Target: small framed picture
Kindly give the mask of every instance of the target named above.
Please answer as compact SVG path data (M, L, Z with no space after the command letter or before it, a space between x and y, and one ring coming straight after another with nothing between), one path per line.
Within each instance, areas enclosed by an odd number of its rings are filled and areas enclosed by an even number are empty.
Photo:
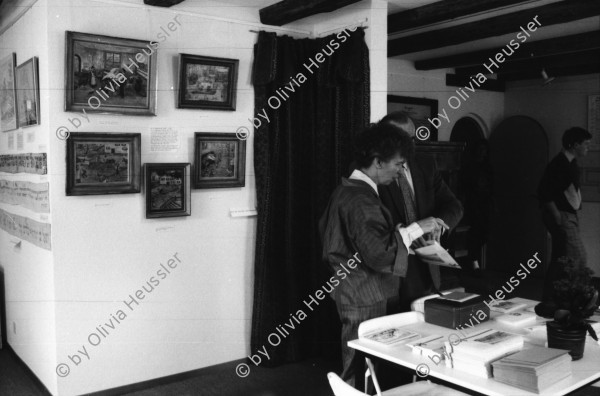
M191 164L187 163L145 163L145 170L146 212L146 218L174 217L191 215L191 190L190 186L191 176Z
M194 188L198 189L207 188L243 187L245 184L245 167L246 141L238 139L235 133L211 133L195 132L195 139L194 168Z
M428 120L428 118L436 117L438 113L438 100L433 99L409 97L392 95L388 95L387 99L388 103L388 114L395 111L402 111L414 121L418 141L438 141L438 130Z
M65 97L65 111L79 111L133 115L156 115L157 54L157 42L113 37L67 31L66 36Z
M15 72L16 62L16 53L13 53L0 60L0 129L4 132L16 129L18 120L17 115L17 107L16 84Z
M72 132L66 142L67 146L67 153L66 164L67 168L66 196L135 193L140 193L141 177L141 164L140 160L141 140L141 133L104 133Z
M40 124L39 86L38 75L38 57L33 57L17 67L16 72L17 104L18 126L25 127Z
M179 61L179 83L178 108L221 110L235 110L237 75L239 60L184 54L180 54Z

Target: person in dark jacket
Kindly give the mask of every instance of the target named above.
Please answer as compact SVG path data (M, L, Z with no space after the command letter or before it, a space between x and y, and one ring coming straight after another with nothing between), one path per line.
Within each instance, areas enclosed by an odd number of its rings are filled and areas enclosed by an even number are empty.
M341 378L354 386L356 374L362 376L362 361L358 359L353 349L347 346L347 342L358 337L358 327L361 322L397 311L399 287L399 278L406 275L409 249L403 239L403 234L408 234L406 229L396 224L389 210L384 206L379 197L378 186L392 184L399 177L405 157L412 147L411 137L401 133L393 126L385 124L375 124L363 132L355 142L355 159L357 167L348 178L342 178L342 182L333 193L326 209L319 222L319 230L323 245L323 260L327 262L334 274L330 294L335 301L342 324L342 348L343 370ZM422 233L436 234L441 232L443 221L430 217L418 221L418 226Z
M548 165L538 187L538 194L542 207L542 219L552 238L552 246L551 259L545 279L544 294L544 300L550 300L553 288L553 282L559 278L561 269L558 262L559 257L568 256L581 266L586 266L586 251L580 236L579 221L577 213L581 208L580 176L577 159L586 157L592 136L588 131L578 127L573 127L564 132L562 139L563 149Z

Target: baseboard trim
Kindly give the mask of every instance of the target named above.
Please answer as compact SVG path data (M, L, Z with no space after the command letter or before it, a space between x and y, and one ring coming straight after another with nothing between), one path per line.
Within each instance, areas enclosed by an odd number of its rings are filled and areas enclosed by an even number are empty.
M240 363L244 363L248 360L244 358L238 360L226 362L220 364L197 369L185 372L148 380L137 383L131 384L87 394L85 396L116 396L128 393L145 390L151 388L164 385L171 383L180 381L195 377L212 374L212 373L221 371L223 366L233 365L234 367Z
M21 368L31 380L38 390L48 396L52 396L52 395L47 388L41 381L37 376L19 356L14 350L8 342L6 342L6 350L11 354L12 354Z

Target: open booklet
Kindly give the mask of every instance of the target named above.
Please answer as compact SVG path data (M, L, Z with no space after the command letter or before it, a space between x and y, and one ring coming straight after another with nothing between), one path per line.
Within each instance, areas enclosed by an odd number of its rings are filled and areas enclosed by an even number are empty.
M415 332L403 330L400 328L389 328L387 329L377 329L365 334L361 338L367 339L388 345L390 345L409 339L420 336Z
M416 255L425 263L454 268L461 269L460 265L456 262L452 256L436 241L432 240L426 242L426 246L419 247L413 249Z

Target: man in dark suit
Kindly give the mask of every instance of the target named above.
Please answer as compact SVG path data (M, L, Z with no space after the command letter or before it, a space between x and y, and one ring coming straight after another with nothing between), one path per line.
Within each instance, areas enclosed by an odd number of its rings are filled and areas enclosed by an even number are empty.
M407 156L404 168L396 182L383 186L378 186L381 201L390 211L395 224L401 223L400 230L404 244L410 247L414 241L424 235L418 224L421 219L432 217L441 221L445 226L442 232L452 229L458 224L463 214L463 207L443 180L434 161L427 158L414 156L414 146L412 152ZM400 297L399 308L401 312L410 310L411 301L439 290L440 282L440 273L439 266L423 264L413 253L408 255L408 266L406 276L400 279ZM380 123L393 125L403 133L415 136L415 126L412 120L402 112L394 112L383 118ZM430 234L424 237L439 240L440 235Z

